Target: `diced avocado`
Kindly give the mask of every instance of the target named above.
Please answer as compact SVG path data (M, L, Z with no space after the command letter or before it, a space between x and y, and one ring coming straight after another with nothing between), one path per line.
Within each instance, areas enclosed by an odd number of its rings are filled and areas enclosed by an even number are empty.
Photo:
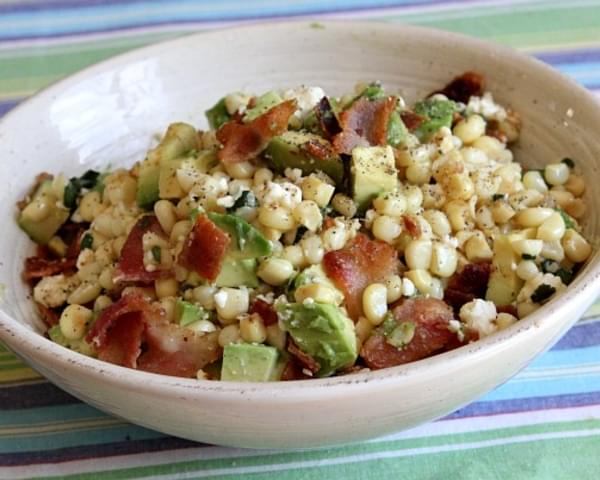
M419 126L415 132L416 136L421 140L426 139L444 126L449 127L452 125L453 114L458 110L457 104L451 100L444 100L426 99L416 103L413 110L419 115L425 117L425 121Z
M321 171L327 174L338 185L342 184L344 173L344 167L340 157L334 153L329 142L320 136L312 133L304 132L288 131L281 135L274 137L269 143L264 154L269 162L270 166L281 173L287 168L297 168L302 170L303 174L307 175L316 171ZM305 146L310 143L322 147L325 151L330 152L326 158L321 158L312 154Z
M242 343L238 344L233 343L225 346L223 356L221 372L221 380L228 381L255 382L264 382L272 380L274 371L277 365L278 353L277 349L273 347L264 345Z
M353 198L357 205L359 212L364 212L369 206L372 200L381 193L395 190L398 183L394 152L390 146L377 146L375 147L355 147L352 151L351 167L350 171L351 175Z
M317 375L322 377L330 375L339 369L350 366L354 363L357 357L357 345L353 322L335 305L316 302L312 303L297 303L281 304L277 306L278 313L285 330L289 332L295 342L301 350L310 355L321 365Z
M256 258L248 258L250 259L232 260L225 260L222 266L218 276L215 281L215 284L220 287L234 287L245 286L250 288L254 288L258 287L258 279L256 274L257 262Z
M34 241L39 244L43 245L47 244L70 215L70 211L62 206L62 202L58 200L52 190L52 180L46 180L40 184L34 195L32 200L20 213L18 219L18 224L29 236ZM43 205L48 210L47 215L41 219L39 217L39 208Z
M270 255L272 250L271 243L255 228L240 217L232 214L221 214L213 212L209 212L208 217L212 221L220 228L228 233L232 237L232 241L228 253L229 258L236 259L244 259L255 258Z
M94 348L83 339L74 340L70 340L65 337L62 332L58 324L51 327L48 331L48 336L52 341L72 350L88 356L95 356Z
M226 107L225 98L221 98L215 105L205 112L209 125L211 129L216 130L220 128L223 124L228 122L231 118L228 112Z
M245 122L249 122L255 119L283 101L283 100L279 94L273 91L269 91L261 96L256 100L256 105L252 108L248 109L245 114L243 119Z
M161 163L181 157L197 146L197 133L195 128L189 124L181 123L174 123L169 126L164 136L159 145L148 153L147 157L141 165L138 179L137 194L137 202L139 206L145 209L149 209L159 198L159 186Z
M209 312L202 307L180 299L178 299L175 306L175 320L182 326L186 326L201 320L209 320L210 316Z
M387 140L388 144L394 147L396 147L406 141L407 136L408 132L398 112L394 111L390 116L388 123Z
M512 267L517 264L521 260L512 247L511 235L497 235L494 240L493 250L494 254L493 259L493 265L494 269L490 275L486 293L486 299L493 302L497 305L505 305L513 303L516 299L518 293L523 285L523 281L518 277Z
M303 285L313 283L324 285L331 288L335 293L335 304L341 304L345 298L343 294L328 277L320 264L315 264L305 269L296 276L293 282L293 286L295 289Z

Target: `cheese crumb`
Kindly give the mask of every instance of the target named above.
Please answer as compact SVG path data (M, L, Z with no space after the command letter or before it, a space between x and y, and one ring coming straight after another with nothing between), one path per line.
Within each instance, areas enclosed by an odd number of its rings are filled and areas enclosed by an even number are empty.
M493 302L480 299L476 299L462 306L459 313L460 319L470 328L478 332L480 339L493 333L498 329L494 321L497 315L496 308Z

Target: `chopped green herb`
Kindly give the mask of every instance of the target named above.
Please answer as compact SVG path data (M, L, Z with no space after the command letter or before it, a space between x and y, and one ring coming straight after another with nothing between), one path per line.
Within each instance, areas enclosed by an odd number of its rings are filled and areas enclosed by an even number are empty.
M239 208L246 207L258 207L258 202L255 196L252 191L248 190L243 190L241 194L235 201L232 207L228 208L227 211L228 213L232 213L236 212Z
M570 169L574 169L575 167L575 163L571 158L567 157L566 157L562 159L561 162L567 165Z
M161 247L157 246L153 246L151 249L152 256L155 261L160 263L161 261Z
M389 145L395 147L399 145L405 141L408 133L406 128L398 112L394 111L390 116L388 123L387 137L387 141Z
M100 173L93 170L88 170L80 177L75 177L71 178L65 187L63 198L63 204L70 209L74 209L77 204L77 199L82 189L92 189L96 186Z
M503 200L507 197L506 196L505 194L493 194L492 196L492 200L494 201Z
M404 321L394 328L391 333L387 337L386 342L398 348L402 348L410 343L414 337L415 331L415 323L410 321Z
M574 275L575 274L571 271L567 269L563 268L559 268L555 273L555 275L559 277L561 279L562 283L566 285L570 284L573 279Z
M296 233L294 240L294 244L297 244L301 240L303 236L308 230L305 226L301 225L297 228Z
M535 260L536 258L536 256L534 255L526 254L522 254L522 259L525 260Z
M90 233L86 233L83 237L80 244L80 248L81 250L88 249L92 249L93 245L93 237Z
M382 332L384 336L388 336L394 329L397 325L397 323L394 316L392 312L388 312L385 317L380 327L381 331Z
M560 214L563 219L566 228L569 229L577 229L577 222L568 214L562 209L560 208L555 208L556 211Z
M550 285L546 284L540 284L536 289L531 296L532 302L537 303L541 303L549 298L556 292L556 288Z
M201 207L197 207L193 209L192 210L190 214L190 220L191 220L194 225L199 215L204 213L204 211Z

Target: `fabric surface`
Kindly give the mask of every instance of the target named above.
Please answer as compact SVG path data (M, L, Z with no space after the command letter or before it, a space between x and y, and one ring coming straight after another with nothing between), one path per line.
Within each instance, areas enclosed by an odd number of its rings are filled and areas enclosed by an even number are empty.
M109 479L134 478L370 479L405 478L428 479L600 479L600 317L600 302L555 347L506 384L468 406L440 420L406 432L352 446L298 452L250 451L202 445L171 437L123 422L85 405L44 380L6 350L0 348L0 478L47 477ZM0 1L0 115L47 84L90 64L129 49L189 32L260 19L274 20L285 17L344 18L411 23L461 32L516 47L554 66L590 89L600 93L600 2L580 0L543 2L414 0L398 1L353 0L243 1L44 0Z

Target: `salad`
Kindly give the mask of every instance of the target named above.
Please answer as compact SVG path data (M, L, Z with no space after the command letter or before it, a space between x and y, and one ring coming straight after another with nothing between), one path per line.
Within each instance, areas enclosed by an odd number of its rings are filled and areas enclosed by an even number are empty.
M29 195L19 203L18 224L38 246L36 255L25 260L24 273L52 341L83 354L126 367L170 375L212 380L263 381L307 379L396 366L444 352L507 328L565 289L593 249L581 233L578 221L585 215L584 181L572 159L554 159L542 169L525 169L515 161L510 146L518 141L521 124L518 113L496 102L478 73L466 72L438 91L408 106L400 95L387 93L379 83L362 84L344 97L329 96L320 88L306 86L254 96L241 92L230 93L205 113L211 129L202 132L187 123L170 124L159 143L132 167L100 172L90 170L76 178L40 173Z

